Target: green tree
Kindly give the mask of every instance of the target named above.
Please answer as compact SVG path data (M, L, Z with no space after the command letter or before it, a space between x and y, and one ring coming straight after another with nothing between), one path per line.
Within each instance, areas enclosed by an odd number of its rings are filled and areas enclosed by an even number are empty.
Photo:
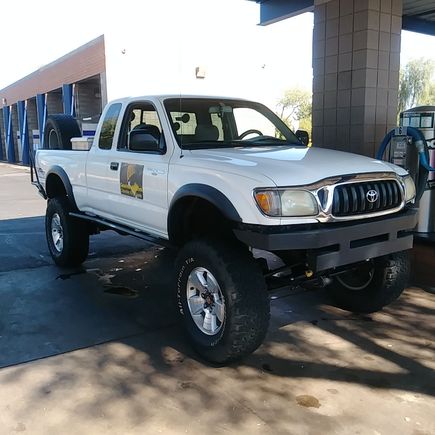
M424 97L422 98L421 103L423 105L430 105L434 106L435 104L435 81L430 83L427 89L427 91Z
M277 114L290 128L295 129L296 122L300 128L311 132L312 95L310 91L298 88L293 88L285 91L284 96L279 101L277 105Z
M399 96L399 103L398 107L399 113L407 109L423 104L435 104L435 87L433 81L435 66L434 60L421 58L409 61L400 71Z

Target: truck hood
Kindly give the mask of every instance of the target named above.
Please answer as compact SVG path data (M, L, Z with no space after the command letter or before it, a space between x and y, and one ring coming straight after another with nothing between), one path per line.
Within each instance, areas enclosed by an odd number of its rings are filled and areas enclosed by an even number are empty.
M340 175L379 172L395 172L401 175L406 175L407 171L395 165L356 154L320 148L270 146L258 147L253 147L197 150L190 151L188 160L190 164L199 164L202 168L206 167L212 170L241 174L254 178L260 174L270 179L278 186L302 185L314 183L323 179Z

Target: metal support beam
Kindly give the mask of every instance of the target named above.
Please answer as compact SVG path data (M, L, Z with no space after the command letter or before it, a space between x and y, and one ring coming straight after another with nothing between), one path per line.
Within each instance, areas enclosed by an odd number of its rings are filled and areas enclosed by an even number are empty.
M19 128L21 141L22 155L22 163L25 165L29 165L29 137L28 130L27 107L27 100L25 101L18 101L17 105L19 124Z
M44 148L44 133L47 116L46 94L37 94L36 99L37 110L38 122L39 132L40 148Z
M11 106L4 106L3 109L4 126L6 134L5 137L5 144L7 151L7 160L11 163L15 163L15 156L14 141L13 136L12 121Z
M64 84L62 87L62 92L63 106L64 114L75 116L75 105L74 94L75 84Z
M284 19L292 17L306 12L313 11L314 5L314 0L284 0L268 0L260 3L260 25L268 25Z
M3 147L2 132L0 127L0 161L3 160L4 160L3 151Z
M431 36L435 36L435 22L426 20L412 16L402 16L402 29L405 30L429 35Z

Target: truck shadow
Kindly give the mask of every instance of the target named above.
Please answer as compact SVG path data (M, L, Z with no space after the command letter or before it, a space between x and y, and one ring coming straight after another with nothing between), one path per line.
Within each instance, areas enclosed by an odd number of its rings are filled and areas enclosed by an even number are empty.
M243 427L243 421L251 416L257 400L273 404L256 411L261 420L277 431L285 429L283 425L300 418L300 410L289 407L289 403L295 403L298 386L305 380L319 381L335 387L329 390L338 391L348 385L435 397L433 362L435 358L433 339L434 333L435 295L421 288L410 287L398 301L379 313L361 316L333 308L326 292L282 289L272 294L272 321L266 340L258 350L241 362L225 367L212 367L200 359L191 349L178 322L172 274L175 254L167 249L149 247L144 251L108 258L90 258L81 269L59 271L51 267L46 279L67 297L59 316L51 320L59 331L49 339L56 343L46 355L40 354L37 358L68 353L68 357L53 357L40 362L46 369L37 381L31 377L32 365L14 365L34 358L24 349L5 365L13 366L0 371L2 386L6 394L17 382L26 382L26 394L21 406L14 411L17 422L34 412L57 398L61 400L66 391L71 395L64 412L72 412L85 422L103 414L108 419L118 417L117 409L128 406L129 424L140 424L153 419L155 409L179 409L190 419L198 418L198 409L214 409L220 412L207 414L207 424L221 429ZM310 416L328 432L335 424L324 415ZM26 332L33 341L48 335L45 325L40 336L35 335L35 329ZM47 310L36 304L42 317ZM94 394L84 394L90 384ZM2 334L11 330L3 325ZM65 326L69 322L75 326Z

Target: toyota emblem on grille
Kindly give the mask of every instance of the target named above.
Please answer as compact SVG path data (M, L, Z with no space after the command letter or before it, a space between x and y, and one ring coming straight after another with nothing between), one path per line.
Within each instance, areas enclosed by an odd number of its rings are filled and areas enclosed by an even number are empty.
M377 191L375 190L369 190L366 195L366 197L367 201L371 203L375 203L378 199L379 195Z

